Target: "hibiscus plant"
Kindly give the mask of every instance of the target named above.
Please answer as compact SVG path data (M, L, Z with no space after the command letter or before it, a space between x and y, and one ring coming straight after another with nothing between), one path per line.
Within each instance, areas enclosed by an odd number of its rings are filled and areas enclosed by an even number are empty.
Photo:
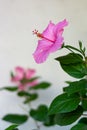
M86 49L83 45L81 41L79 41L78 48L74 47L70 45L66 45L64 41L63 35L64 29L68 24L68 22L65 18L64 20L56 24L55 24L50 21L48 25L45 30L41 33L39 33L36 29L32 32L37 35L40 39L39 41L38 39L38 44L36 50L34 51L33 56L35 60L35 62L39 64L45 62L50 54L54 52L65 48L68 52L64 55L56 58L54 59L59 62L62 69L69 75L75 79L74 81L65 81L66 85L63 88L63 93L59 95L53 99L49 106L43 104L39 105L36 109L34 109L30 107L29 110L28 115L10 114L7 115L3 117L3 120L8 121L14 124L5 129L8 130L18 130L18 126L23 123L27 121L28 117L32 117L36 123L37 125L37 130L40 130L40 125L38 125L38 123L42 123L41 124L49 127L55 125L65 126L70 125L74 123L74 124L70 130L87 130L87 79L87 64ZM35 70L29 70L31 69L26 70L22 68L18 67L16 67L16 75L13 74L15 73L11 73L11 81L16 83L17 87L4 87L3 89L13 92L14 91L16 91L18 96L24 98L24 104L29 104L38 97L37 90L42 89L48 88L50 85L50 83L46 82L39 83L38 81L38 77L33 77L35 73Z
M16 67L15 68L15 72L11 72L11 82L12 82L17 86L10 86L2 87L0 90L5 90L10 92L14 92L16 93L18 97L23 98L23 106L21 106L21 110L22 109L28 113L26 114L11 113L6 115L2 118L5 121L12 123L12 125L11 125L7 128L4 130L19 130L18 126L19 126L24 123L29 119L30 119L30 117L34 120L36 127L35 129L40 129L40 125L42 124L47 125L51 125L49 116L46 115L46 114L48 111L48 106L44 104L37 105L39 106L35 109L32 107L36 107L32 105L32 102L39 98L39 94L38 91L40 90L44 90L50 87L51 85L51 83L44 81L39 81L39 78L41 77L35 76L36 72L36 70L34 69L29 69L31 68L27 69L24 68L19 66ZM26 109L25 105L26 107L27 105L28 109ZM38 122L41 122L39 125Z
M57 24L50 22L45 30L41 33L39 33L36 29L34 32L40 39L38 42L37 48L33 54L34 60L35 58L36 63L42 63L46 61L50 53L52 53L58 50L64 49L64 48L68 50L68 53L65 55L55 58L55 60L59 62L62 69L69 75L73 77L78 80L72 81L66 81L66 85L63 89L63 93L59 95L56 97L55 98L50 105L48 111L48 115L53 116L53 120L54 124L62 126L65 126L75 123L73 127L69 130L87 130L87 88L87 64L86 49L83 45L81 41L79 41L79 45L78 48L74 47L70 45L66 45L64 42L64 39L62 35L64 30L64 27L68 25L68 23L66 19L65 19Z

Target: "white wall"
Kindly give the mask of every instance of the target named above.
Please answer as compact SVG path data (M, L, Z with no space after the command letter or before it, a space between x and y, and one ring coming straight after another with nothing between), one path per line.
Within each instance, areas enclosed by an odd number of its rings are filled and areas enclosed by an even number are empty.
M11 85L9 78L10 78L9 72L14 69L15 66L19 65L25 67L35 68L37 71L37 75L41 76L42 80L46 80L50 82L53 84L51 88L45 92L40 91L41 99L36 103L32 105L37 105L42 102L43 103L50 104L51 100L58 94L62 92L63 83L66 79L71 80L72 78L65 73L63 71L58 64L54 59L56 56L65 54L66 52L65 50L61 51L59 51L49 56L48 60L44 63L39 65L35 63L34 58L33 60L32 54L34 51L36 47L37 42L37 38L36 37L32 35L32 30L37 29L41 32L47 25L50 20L51 20L55 23L64 19L65 18L69 21L69 25L65 30L64 35L66 44L67 43L76 46L78 45L78 40L82 40L83 41L85 46L87 45L87 16L86 18L87 12L87 0L0 0L0 87L2 87L7 85ZM20 108L21 102L20 104L21 101L13 94L3 91L4 92L0 92L0 118L7 113L14 112L22 112L24 111ZM20 130L32 130L30 129L35 127L32 120L31 123L28 122L21 127L20 126ZM56 127L46 128L44 127L40 130L69 130L69 127L64 127L54 126ZM9 124L7 122L1 121L0 122L0 130L4 130Z

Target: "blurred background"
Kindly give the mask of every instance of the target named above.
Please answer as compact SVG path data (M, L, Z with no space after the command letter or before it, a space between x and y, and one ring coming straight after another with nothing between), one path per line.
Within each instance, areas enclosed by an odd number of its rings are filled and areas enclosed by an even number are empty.
M39 91L40 97L38 101L33 103L34 107L39 105L40 103L49 104L50 104L52 100L54 97L62 92L62 88L64 85L64 81L69 80L74 80L74 79L67 75L61 68L58 62L53 59L57 57L57 56L64 55L68 51L64 50L58 51L50 55L46 62L42 64L36 64L33 58L32 54L35 50L37 43L37 37L32 35L32 30L37 29L41 32L43 31L48 24L50 20L56 23L66 18L69 22L69 26L65 28L64 34L65 43L75 46L78 46L78 40L81 40L86 47L87 43L87 16L86 18L87 10L87 0L0 0L0 87L9 86L13 85L10 80L10 71L14 70L15 65L16 66L21 66L27 68L32 68L36 69L37 73L37 76L40 76L42 81L47 81L52 83L52 87L47 90L43 91ZM25 113L21 106L22 105L21 100L22 99L17 98L15 94L4 91L0 91L0 130L4 130L6 127L10 125L11 124L1 120L2 116L3 116L8 113ZM20 125L20 130L30 130L33 128L35 128L32 120L31 120L26 123L21 126ZM63 127L57 126L48 128L42 126L41 130L69 130L70 126Z

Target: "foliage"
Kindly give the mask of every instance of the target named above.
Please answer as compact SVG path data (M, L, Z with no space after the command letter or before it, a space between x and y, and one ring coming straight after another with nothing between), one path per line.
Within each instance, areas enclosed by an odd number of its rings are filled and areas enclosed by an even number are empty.
M83 45L81 41L79 41L79 47L77 48L70 45L66 45L63 41L65 39L62 39L62 34L64 30L64 27L68 25L68 23L66 20L62 21L57 24L50 23L47 27L42 33L34 32L41 40L38 40L38 45L34 53L34 58L36 62L37 63L41 63L45 62L48 57L49 54L56 51L60 49L66 49L69 51L66 55L60 56L54 59L60 63L60 67L69 75L72 77L78 79L74 81L66 81L66 82L68 85L64 87L63 88L63 93L54 98L52 102L49 107L48 111L48 115L54 115L54 124L59 124L57 125L64 126L69 125L76 121L80 119L80 121L75 126L70 129L73 130L85 130L87 129L87 125L86 118L82 118L82 116L87 116L85 113L87 112L87 64L86 49ZM59 42L59 38L63 40L61 40Z
M5 90L11 92L16 92L17 96L24 99L23 105L24 104L29 105L29 110L27 115L12 114L8 114L3 117L3 120L13 123L16 123L4 130L17 130L19 125L25 123L30 117L35 121L37 129L40 130L40 125L39 127L38 122L43 123L41 124L50 127L48 126L58 125L62 126L66 126L71 124L74 123L74 126L69 130L87 130L87 113L86 115L87 109L87 64L86 49L83 45L81 41L79 41L79 47L77 48L70 45L66 45L63 41L62 32L63 34L64 28L64 27L68 25L68 23L65 19L57 24L50 22L45 30L41 33L35 30L34 32L41 40L38 41L38 45L35 52L33 54L35 60L38 64L41 63L45 62L48 57L49 54L62 49L66 49L70 52L62 56L56 57L55 60L60 63L60 66L67 74L75 79L74 81L65 81L67 85L63 87L63 91L60 95L56 96L50 104L50 106L44 105L46 104L41 104L36 108L32 108L31 103L36 100L39 96L38 92L40 89L44 90L48 88L51 84L47 82L38 82L38 76L35 76L35 70L33 69L24 69L20 67L16 67L15 72L16 70L16 75L11 72L11 76L12 80L16 83L16 86L10 87L9 86L1 88L0 90Z
M51 122L51 118L49 118L53 116L47 116L46 113L48 113L48 107L46 105L42 104L35 110L32 106L32 102L39 98L39 94L38 91L40 90L44 90L48 89L51 85L51 83L45 81L39 82L39 80L36 76L32 76L32 73L36 71L33 69L27 69L28 71L28 80L25 76L25 71L23 70L27 70L21 67L16 67L17 74L15 76L13 72L11 72L11 79L12 83L14 78L14 81L16 85L17 86L6 86L1 88L0 90L3 90L14 93L14 91L19 98L23 98L24 102L23 100L23 105L27 105L28 107L27 114L19 114L13 113L5 115L2 119L5 121L12 123L14 125L12 125L5 129L6 130L19 130L19 128L17 128L31 118L35 121L35 125L36 124L38 124L38 120L40 123L41 121L43 125L47 126L54 125ZM40 126L38 125L36 125L36 128L34 129L40 129ZM35 84L30 84L33 82ZM27 82L28 86L26 84ZM22 87L19 86L22 85ZM32 71L29 70L34 70ZM37 83L36 81L37 79Z
M86 114L87 108L87 57L85 55L85 51L86 51L85 47L83 47L81 42L79 42L79 49L76 48L68 45L63 45L62 49L65 48L69 50L71 52L66 55L55 58L60 64L61 68L68 74L73 77L77 79L78 80L72 81L66 81L67 85L68 86L63 87L63 93L54 98L54 99L50 105L48 113L49 113L49 115L55 114L55 124L57 124L61 126L64 126L69 125L78 120L79 120L76 125L71 128L71 130L86 130L87 128L87 118L82 118L82 116L87 116Z

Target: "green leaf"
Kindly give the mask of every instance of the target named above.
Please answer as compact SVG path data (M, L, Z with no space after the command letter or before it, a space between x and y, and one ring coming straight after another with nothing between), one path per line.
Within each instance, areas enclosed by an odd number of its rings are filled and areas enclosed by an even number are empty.
M38 79L39 78L41 77L34 77L28 80L26 78L27 82L30 81L28 82L33 82L33 81Z
M63 113L70 112L76 109L78 106L80 102L80 98L79 95L75 94L74 94L70 96L69 96L65 93L63 94L62 94L56 97L52 102L50 106L49 110L48 114L49 112L49 115L59 113Z
M22 84L26 84L27 83L32 82L38 79L40 77L34 77L30 79L23 78L21 81Z
M84 46L83 51L85 54L86 49Z
M11 70L10 75L12 79L14 76L13 72Z
M50 87L51 84L47 82L44 82L40 83L30 88L31 89L35 89L36 90L41 89L45 89L49 87Z
M82 50L82 42L80 40L79 43L80 50Z
M20 130L18 128L14 128L16 129L12 129L15 130Z
M75 110L71 112L67 113L61 113L56 115L55 118L55 123L61 126L64 126L72 124L74 122L82 115L83 111L82 107L78 106L79 107ZM77 130L78 130L78 129L77 128Z
M78 123L78 124L72 127L71 130L87 130L87 124L82 124Z
M83 58L80 54L74 53L71 53L67 54L67 55L56 58L56 60L60 62L62 64L68 65L68 64L81 63L83 62Z
M84 57L85 57L85 52L86 50L85 46L83 49L82 44L82 43L83 42L79 41L79 47L81 52Z
M67 54L67 55L56 58L57 61L59 61L61 66L63 70L71 76L77 78L81 78L85 76L86 74L87 76L87 68L83 60L83 58L80 54L74 53L71 53Z
M72 64L68 64L68 65L60 63L61 66L63 70L71 76L75 78L83 78L86 74L87 76L87 69L85 65L86 64L80 63Z
M36 93L31 94L29 97L28 96L24 102L25 104L31 102L29 101L33 101L37 99L38 98L38 94Z
M87 118L85 117L84 117L80 119L79 122L80 123L82 123L87 124Z
M9 114L5 116L4 115L3 120L13 123L17 124L21 124L27 121L28 117L27 115L23 115L13 114Z
M84 110L87 110L87 96L85 97L83 97L82 100L82 106Z
M55 125L55 121L54 118L55 120L55 115L48 115L46 119L43 124L43 125L47 126L51 126Z
M30 98L31 94L25 91L21 91L17 93L18 95L18 96L22 97L29 96Z
M17 130L19 129L14 129L19 125L13 124L15 125L12 125L5 129L6 130Z
M70 81L65 81L66 84L70 84L72 82Z
M25 97L26 98L24 102L25 104L30 102L31 101L32 101L38 98L38 94L36 93L29 93L25 91L20 91L19 93L18 91L18 96L23 97Z
M36 120L41 121L45 121L47 119L47 115L48 109L46 105L41 105L35 110L36 109L31 109L30 114L30 116Z
M73 130L87 130L87 118L81 118L79 122L77 123L79 124L77 124L70 129Z
M86 92L87 90L87 80L86 79L82 79L82 80L71 82L70 81L69 86L64 88L64 91L68 94L70 95L71 94L84 91Z
M35 110L36 109L31 109L30 114L31 117L35 120L41 121L42 122L44 126L53 126L55 124L54 117L55 119L55 115L50 115L46 114L48 113L48 107L45 105L41 105Z
M18 90L18 87L16 86L12 86L10 87L6 87L0 88L0 90L5 90L13 92Z

